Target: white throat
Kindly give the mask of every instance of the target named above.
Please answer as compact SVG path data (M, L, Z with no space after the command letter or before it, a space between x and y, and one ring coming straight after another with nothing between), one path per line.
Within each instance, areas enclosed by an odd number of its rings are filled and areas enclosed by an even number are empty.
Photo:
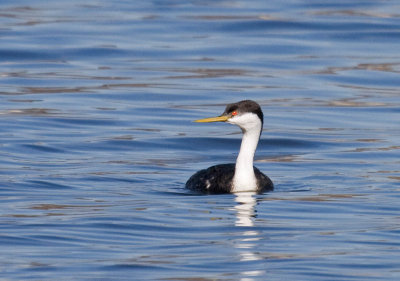
M236 161L235 172L233 180L233 187L232 192L257 191L257 181L254 172L253 162L254 156L260 136L261 131L262 127L262 123L256 114L250 113L246 113L240 116L231 118L228 122L237 125L241 128L243 132L243 136L239 153Z

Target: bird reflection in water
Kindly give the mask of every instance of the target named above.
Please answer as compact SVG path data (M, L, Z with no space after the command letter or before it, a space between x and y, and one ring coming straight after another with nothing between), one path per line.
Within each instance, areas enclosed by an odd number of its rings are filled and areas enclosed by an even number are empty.
M235 194L235 202L237 203L234 208L236 216L235 226L239 227L243 231L239 233L240 235L234 244L235 248L239 250L239 257L240 261L248 262L249 261L257 261L262 259L262 257L256 249L262 238L261 233L254 229L254 221L256 212L255 207L257 203L255 192L240 192ZM243 276L240 280L247 281L255 279L256 277L266 274L265 270L250 270L241 272ZM246 228L251 228L247 230Z

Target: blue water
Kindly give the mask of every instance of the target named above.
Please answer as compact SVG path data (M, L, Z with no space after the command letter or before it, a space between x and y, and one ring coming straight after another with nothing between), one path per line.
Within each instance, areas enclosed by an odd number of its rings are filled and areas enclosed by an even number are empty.
M87 3L80 1L4 1L0 7L0 280L400 280L400 266L400 15L397 1L223 1L98 1ZM234 162L240 143L240 129L227 124L195 124L193 120L222 114L225 104L252 98L260 103L265 115L264 129L254 164L275 182L275 191L265 194L197 195L184 190L185 181L197 170L219 163Z

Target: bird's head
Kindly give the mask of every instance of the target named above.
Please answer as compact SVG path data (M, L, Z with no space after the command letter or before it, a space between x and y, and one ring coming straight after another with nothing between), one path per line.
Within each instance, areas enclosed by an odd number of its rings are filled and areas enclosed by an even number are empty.
M248 131L248 130L257 128L260 130L263 124L263 113L259 104L251 100L244 100L239 102L230 104L227 105L225 110L222 115L215 117L207 118L194 121L203 123L208 122L225 122L239 126L244 132Z

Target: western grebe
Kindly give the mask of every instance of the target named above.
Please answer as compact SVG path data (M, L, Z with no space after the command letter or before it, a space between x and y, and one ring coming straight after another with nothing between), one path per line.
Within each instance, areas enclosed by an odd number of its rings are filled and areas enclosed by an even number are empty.
M199 171L190 177L186 184L186 188L197 191L209 193L227 193L251 191L259 192L269 191L273 190L273 184L269 177L260 172L253 164L254 156L261 133L263 125L263 113L258 103L251 100L244 100L236 103L228 104L224 112L221 116L208 118L197 120L194 122L225 122L239 126L243 132L243 136L238 156L235 164L223 164L210 167Z

